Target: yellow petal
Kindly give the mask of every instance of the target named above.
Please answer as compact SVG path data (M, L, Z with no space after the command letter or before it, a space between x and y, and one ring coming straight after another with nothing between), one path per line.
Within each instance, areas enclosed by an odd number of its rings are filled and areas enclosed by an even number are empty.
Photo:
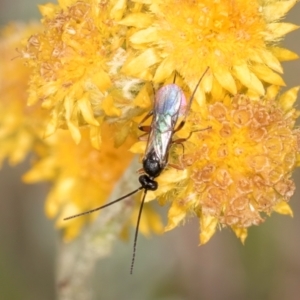
M172 184L172 183L181 181L187 178L188 177L188 173L187 169L181 170L179 170L174 168L170 168L166 170L158 177L157 181L162 184Z
M34 105L38 100L38 98L36 90L31 89L27 92L29 93L27 101L27 105L30 106Z
M60 207L55 199L55 194L52 189L48 195L45 204L45 213L48 218L54 218L57 214L59 211Z
M127 124L126 123L119 126L118 126L114 136L114 146L117 148L121 146L124 143L130 132L131 127Z
M44 5L38 5L38 8L42 16L46 17L51 18L53 17L56 11L57 5L56 5L52 3L48 3Z
M111 81L110 77L104 70L100 69L99 69L96 74L92 75L90 80L102 91L105 91L110 88L111 84L112 84Z
M120 20L123 16L124 12L126 8L126 0L117 0L114 4L114 5L111 9L110 13L110 17L116 20Z
M70 202L66 205L64 207L62 211L58 217L56 223L55 222L55 227L60 229L64 229L64 233L63 238L65 242L68 242L74 239L79 233L86 220L83 218L74 219L70 220L67 222L62 219L68 216L75 214L80 213L78 207Z
M141 79L145 81L152 81L153 79L152 72L151 74L151 69L149 68L150 69L146 69L142 71L138 74L134 75L137 76Z
M177 226L179 225L179 223L183 221L186 215L186 213L185 209L180 206L175 202L173 202L168 212L168 223L166 227L165 226L165 231L169 231L173 229Z
M155 200L157 196L156 195L153 191L148 191L146 196L145 201L146 203L151 201Z
M154 82L162 82L168 78L169 77L170 77L175 68L173 58L172 60L169 56L162 61L156 70L156 72L153 79Z
M53 162L54 164L53 158L48 158L42 160L36 164L27 172L22 176L22 180L27 183L39 182L40 181L47 180L51 179L54 175L53 170Z
M104 111L106 115L111 116L115 116L119 117L121 114L121 110L114 106L114 98L110 95L109 95L102 101L102 105L101 106Z
M287 111L293 108L293 106L297 99L298 92L300 87L298 86L291 89L290 89L280 96L279 101L280 104L282 108L286 111Z
M147 84L145 84L139 92L135 99L134 98L133 104L142 108L148 108L152 106L152 101L149 96L148 88L149 88Z
M78 126L75 123L75 121L71 120L72 114L75 113L76 110L74 106L74 101L72 97L73 96L67 96L65 99L64 103L65 111L66 122L71 134L71 135L77 145L80 142L81 136Z
M137 142L130 147L129 151L136 154L141 154L145 152L146 146L146 142L144 141L141 141Z
M67 120L70 120L73 112L74 106L74 100L72 96L66 96L64 103L65 110L66 112L65 111L65 116Z
M76 144L80 144L79 143L81 139L81 134L79 129L77 125L72 121L67 121L67 125L69 130L70 130L71 135Z
M293 212L288 203L284 201L283 201L279 203L274 207L274 211L280 214L287 215L291 215L289 216L293 217Z
M192 107L194 111L198 111L199 112L206 109L206 97L205 93L203 89L201 89L201 86L199 87L195 93L194 97L195 97L197 104L198 102L199 108L199 109L194 105L195 103L195 101L193 101Z
M207 215L207 216L202 215L200 218L200 224L201 232L199 237L200 239L200 244L202 245L208 242L210 239L214 234L216 230L218 222L218 219L212 216Z
M122 69L122 71L129 75L138 75L138 74L143 72L156 63L160 61L160 57L157 54L155 49L151 48L150 48L146 50L141 54L135 58L134 58L128 63L126 63Z
M33 138L31 134L26 130L20 130L20 131L15 140L15 145L16 143L17 147L14 147L13 151L11 152L9 161L11 165L15 165L22 161L31 149L30 150L32 143Z
M273 21L275 21L285 16L288 11L296 4L297 0L291 0L287 1L276 1L270 4L263 7L263 13L268 22Z
M222 87L228 91L232 94L236 94L237 92L237 90L234 78L233 77L229 71L227 69L220 66L212 71L216 79Z
M118 22L118 24L128 26L133 26L137 28L142 28L149 27L149 25L153 22L152 17L148 14L137 12L138 13L133 13L129 14L124 18L122 20Z
M294 60L299 58L298 54L295 53L287 49L278 47L274 47L270 48L271 52L276 56L279 61L287 61Z
M75 2L72 0L58 0L58 2L59 6L63 9L65 9L71 6L73 6L71 5Z
M213 80L214 80L212 72L208 72L204 77L201 83L201 87L202 87L204 92L206 93L210 93L212 89L213 84Z
M179 170L172 168L165 170L157 179L158 185L158 189L155 191L149 191L147 194L145 202L146 201L147 202L157 198L157 197L162 195L174 188L174 183L181 181L187 178L188 174L187 170Z
M158 234L162 234L164 231L163 224L161 223L160 216L150 207L146 207L146 210L140 223L140 229L143 234L147 236L149 236L151 232L152 231L153 231ZM137 215L135 219L134 217L135 221L137 219Z
M232 227L232 229L238 238L241 240L242 244L244 244L248 234L248 230L246 228L242 228Z
M213 100L214 99L223 99L225 95L225 91L224 90L218 81L214 78L212 80L212 87L211 92Z
M251 72L247 66L247 65L243 64L245 65L234 66L234 70L235 76L239 79L242 84L258 93L259 95L263 95L264 93L264 88L261 82L256 76L256 75Z
M266 97L269 99L275 99L279 92L280 88L281 87L276 85L272 85L268 87L266 93Z
M283 70L281 65L278 59L272 53L272 52L265 50L262 51L261 50L259 54L262 60L262 63L266 64L269 67L273 70L279 73L283 73Z
M77 103L78 103L79 110L80 110L84 119L88 124L96 126L99 126L99 124L97 120L96 120L94 116L92 107L90 102L87 97L81 97L83 98L79 99Z
M53 110L51 113L51 118L47 123L46 128L44 134L44 138L48 137L54 133L57 130L58 126L58 114L57 110Z
M149 28L142 30L139 31L135 33L130 37L130 41L135 44L140 44L153 42L157 40L157 29L153 27L149 27Z
M293 31L299 28L297 25L289 23L272 23L267 25L267 30L270 32L265 36L265 40L271 42L282 37L288 33Z
M274 72L266 66L264 65L252 65L251 68L252 72L257 75L257 77L266 82L272 84L281 86L285 86L285 84L281 76Z
M101 136L101 127L99 126L90 126L90 138L92 146L97 149L100 150L101 145L102 141Z

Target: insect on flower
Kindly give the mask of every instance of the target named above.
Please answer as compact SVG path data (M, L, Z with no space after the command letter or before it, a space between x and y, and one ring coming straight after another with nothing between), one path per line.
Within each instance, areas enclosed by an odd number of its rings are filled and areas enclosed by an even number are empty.
M190 132L189 137L172 140L174 133L180 130L184 125L195 94L200 83L209 68L207 68L199 80L191 96L188 104L186 104L186 99L182 89L175 84L176 74L173 83L165 85L158 90L155 96L153 109L147 114L138 126L140 130L146 132L140 138L148 134L147 144L144 156L142 161L143 167L141 170L144 174L139 177L139 181L141 186L137 189L107 204L91 210L65 218L67 220L97 211L109 206L126 198L144 189L144 193L142 199L139 211L134 239L133 252L130 273L132 275L134 265L139 227L143 207L148 190L153 191L157 190L159 184L155 180L168 165L169 150L172 144L181 144L188 139L194 131ZM151 126L141 125L152 115ZM183 116L183 119L175 129L175 127L179 117ZM169 164L170 166L175 167L175 165Z

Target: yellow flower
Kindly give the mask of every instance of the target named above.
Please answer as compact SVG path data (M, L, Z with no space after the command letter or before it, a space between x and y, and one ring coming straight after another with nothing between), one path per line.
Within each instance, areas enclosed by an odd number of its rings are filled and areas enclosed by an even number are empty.
M95 220L96 213L88 215L68 221L63 221L63 218L98 207L104 204L116 183L128 166L133 156L131 153L126 150L133 142L129 139L119 148L115 148L111 138L114 130L112 126L104 125L102 132L104 140L101 152L92 147L87 129L81 129L82 138L80 143L76 145L67 131L60 131L46 139L47 145L47 149L36 162L30 171L25 174L23 178L26 182L31 183L41 181L48 181L52 182L53 186L46 200L46 213L49 218L57 218L56 227L65 230L64 237L67 242L79 234L82 227L88 221ZM161 227L159 219L153 211L149 211L148 217L152 220L156 218L156 224L151 224L147 221L142 228L147 235L152 227L155 231L155 226Z
M157 197L163 203L169 200L172 204L168 214L169 221L166 230L170 230L177 226L190 215L197 215L200 221L201 232L200 239L202 244L206 243L214 233L218 225L231 227L239 238L244 242L247 235L247 228L253 225L257 225L264 221L265 217L273 212L292 215L292 211L287 203L296 189L290 175L300 162L300 133L298 129L293 129L295 122L300 113L293 108L299 88L295 88L282 95L277 102L274 98L274 92L278 88L270 87L266 96L255 102L246 95L237 95L233 97L226 97L220 102L215 102L208 105L209 117L206 121L202 119L200 113L193 113L189 119L186 127L180 132L180 137L188 136L191 130L197 130L184 145L184 155L181 147L173 149L171 153L172 160L179 161L183 170L168 169L158 178L159 188L156 192L149 192L148 201Z
M108 62L116 61L116 64L121 64L117 56L122 60L122 53L120 49L124 41L126 31L116 22L120 19L125 1L103 1L99 4L96 0L80 1L63 0L59 2L59 5L47 4L39 7L43 17L42 22L45 28L44 32L33 35L28 41L23 50L23 56L32 70L29 92L29 106L42 100L42 107L51 110L51 121L48 125L46 135L50 135L59 127L68 127L77 144L80 140L79 126L90 124L93 147L99 148L98 137L100 130L99 126L105 116L115 117L121 114L120 108L127 104L120 98L119 108L117 107L118 101L112 102L112 95L117 98L118 94L117 87L112 87L112 81L118 72L118 66L114 65L110 66Z
M279 73L283 73L280 61L294 59L298 57L295 53L275 46L278 41L287 33L298 28L296 25L279 22L295 4L297 0L285 1L256 1L234 0L212 1L208 0L198 1L189 0L185 1L175 0L154 0L152 1L141 1L149 10L144 9L139 12L130 13L119 23L135 28L128 37L129 48L131 51L122 69L126 74L160 83L164 82L175 71L180 73L191 90L193 90L202 73L209 66L211 71L205 77L196 94L196 98L202 109L205 104L205 93L211 92L215 98L223 89L234 95L245 88L258 95L264 95L264 84L285 85Z
M0 141L1 145L0 150L0 165L5 158L8 158L10 163L14 165L22 161L31 150L35 147L41 146L42 142L43 127L45 123L46 114L41 110L40 106L36 105L28 108L26 103L28 95L27 87L30 71L24 66L22 61L17 57L16 48L20 48L22 39L27 39L32 33L40 30L41 26L36 23L33 23L28 25L12 23L1 30L0 45L1 52L0 63L1 68L0 77Z

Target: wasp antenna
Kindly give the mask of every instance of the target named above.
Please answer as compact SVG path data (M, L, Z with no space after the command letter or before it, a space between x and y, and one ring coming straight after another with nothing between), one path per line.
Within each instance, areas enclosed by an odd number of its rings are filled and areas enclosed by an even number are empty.
M79 214L73 215L63 219L64 220L69 220L78 217L88 214L89 214L102 209L120 201L138 192L140 190L144 188L142 186L137 189L109 203L102 206L96 208Z
M209 69L209 68L208 66L200 78L191 96L189 103L188 110L186 111L189 111L191 107L192 102L196 92L203 78Z
M140 221L143 208L146 196L148 190L146 188L141 203L138 216L136 227L134 239L133 250L131 265L130 272L131 276L133 274L134 262L135 262L136 250L137 240L139 229Z

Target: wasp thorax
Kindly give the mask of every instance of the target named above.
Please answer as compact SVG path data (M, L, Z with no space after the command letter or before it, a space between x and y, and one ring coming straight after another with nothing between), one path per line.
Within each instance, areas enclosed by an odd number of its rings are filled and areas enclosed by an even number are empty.
M147 190L153 190L151 191L157 190L158 186L158 183L150 178L150 177L146 175L142 175L139 177L139 181L143 188Z

